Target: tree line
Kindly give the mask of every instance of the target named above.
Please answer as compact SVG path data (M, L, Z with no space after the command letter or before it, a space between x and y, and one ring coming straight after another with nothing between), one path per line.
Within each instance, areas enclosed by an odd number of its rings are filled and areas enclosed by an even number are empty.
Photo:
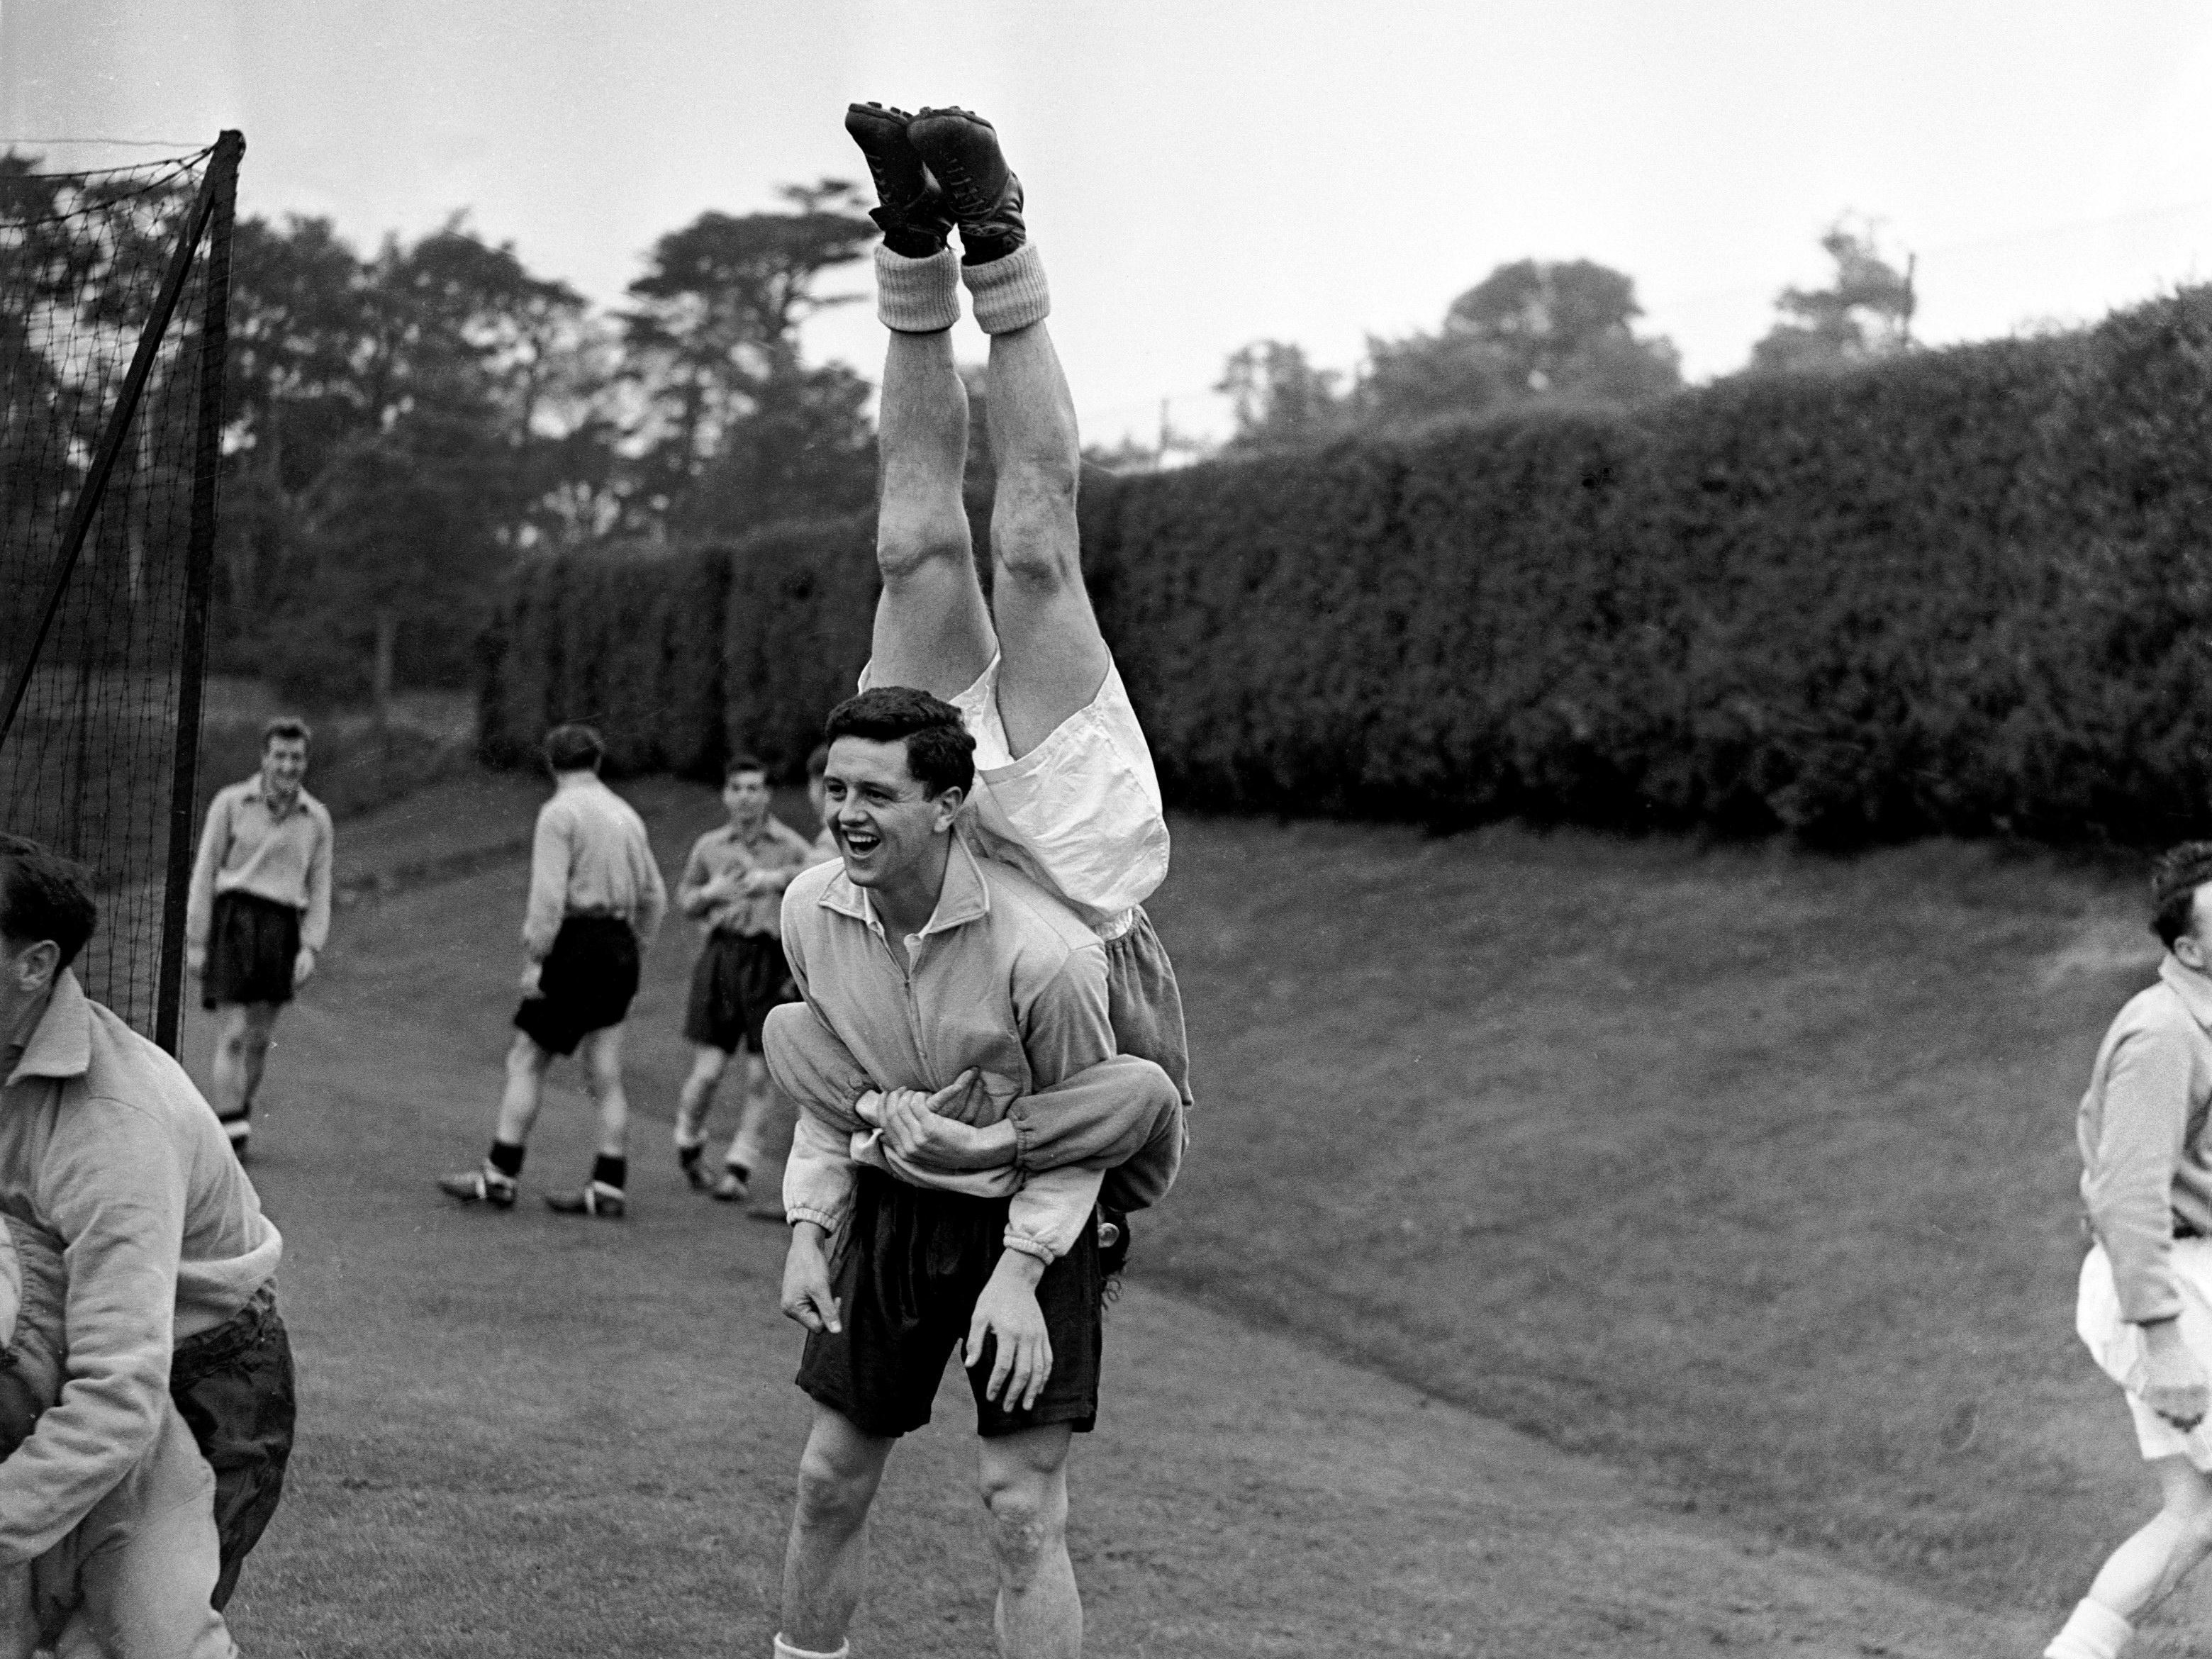
M799 339L805 321L830 303L823 279L866 257L877 233L853 184L830 178L780 189L772 209L741 214L708 211L654 241L621 303L604 312L456 216L429 234L360 251L321 217L241 218L235 228L214 661L332 698L387 694L394 685L465 683L483 620L502 578L533 557L579 546L731 543L773 523L836 518L866 507L872 495L872 385L847 366L806 362ZM1257 340L1228 356L1221 381L1236 422L1229 452L1262 452L1532 406L1631 406L1682 386L1672 343L1641 331L1633 279L1595 262L1524 259L1504 264L1451 302L1436 331L1374 339L1352 377L1316 368L1295 343ZM1910 316L1911 287L1877 252L1870 229L1838 224L1825 242L1838 272L1828 289L1785 291L1752 367L1771 372L1896 350ZM9 377L33 402L9 416L6 430L30 434L59 406L37 375ZM38 194L36 157L0 155L0 194ZM1089 456L1115 471L1147 471L1164 455L1127 443ZM86 268L53 220L43 255L58 272ZM93 286L72 302L118 313L143 300ZM22 319L0 315L0 349L28 350Z
M1216 390L1231 401L1231 452L1263 453L1356 434L1406 434L1436 422L1547 407L1621 407L1682 389L1679 353L1668 338L1638 331L1641 310L1632 276L1592 260L1553 261L1529 258L1504 264L1450 302L1437 329L1394 338L1370 337L1364 359L1351 376L1315 367L1299 344L1270 338L1251 342L1230 356ZM1835 273L1822 289L1785 288L1775 300L1776 321L1753 349L1748 373L1785 372L1887 357L1909 345L1913 295L1910 278L1881 253L1872 225L1844 218L1820 239ZM1141 469L1147 452L1133 444L1114 458Z

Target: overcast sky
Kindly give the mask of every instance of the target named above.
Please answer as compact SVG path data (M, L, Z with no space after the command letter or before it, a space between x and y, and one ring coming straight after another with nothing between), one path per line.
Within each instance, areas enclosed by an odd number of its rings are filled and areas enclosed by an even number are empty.
M1650 331L1673 337L1693 379L1740 368L1783 286L1825 279L1817 236L1846 210L1877 221L1886 251L1918 254L1919 335L1936 343L1989 337L2042 321L2081 321L2212 271L2212 6L2148 0L1793 3L1791 0L0 0L0 140L137 137L197 148L225 125L246 131L242 211L327 215L365 252L390 230L416 236L465 207L479 231L605 304L617 303L653 240L704 210L768 208L778 183L866 174L839 125L848 100L968 105L994 118L1025 184L1086 437L1153 429L1164 397L1182 426L1223 428L1213 384L1227 353L1262 336L1300 342L1320 363L1350 368L1367 337L1435 326L1449 301L1504 260L1593 258L1634 277ZM810 349L877 373L880 335L860 304L811 325ZM48 145L54 164L112 164L131 151Z

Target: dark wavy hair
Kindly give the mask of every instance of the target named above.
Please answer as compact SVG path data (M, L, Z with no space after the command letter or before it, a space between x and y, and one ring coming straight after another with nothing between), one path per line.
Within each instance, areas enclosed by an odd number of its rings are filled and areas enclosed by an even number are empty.
M2193 927L2195 893L2200 886L2212 882L2212 842L2197 841L2179 844L2160 854L2154 867L2151 881L2153 911L2150 927L2168 950Z
M595 727L581 723L566 723L551 729L544 741L544 753L550 767L556 772L596 770L600 764L605 752L602 740Z
M91 873L85 866L56 854L36 842L16 835L0 833L0 935L21 945L52 940L58 946L60 967L70 966L96 928L98 917Z
M873 687L836 706L824 723L825 743L848 736L879 742L905 741L908 771L922 785L926 798L934 799L951 787L968 791L973 786L975 739L966 730L958 709L919 689L902 686Z

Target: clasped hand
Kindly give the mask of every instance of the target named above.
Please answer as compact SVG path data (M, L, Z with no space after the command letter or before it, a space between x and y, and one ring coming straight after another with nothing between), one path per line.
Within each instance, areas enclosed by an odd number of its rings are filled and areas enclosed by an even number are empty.
M915 1164L948 1173L995 1168L1012 1161L1013 1140L1012 1127L1001 1121L987 1128L976 1126L994 1109L977 1069L970 1067L950 1085L932 1094L912 1089L894 1089L884 1092L881 1126L884 1139L898 1156Z

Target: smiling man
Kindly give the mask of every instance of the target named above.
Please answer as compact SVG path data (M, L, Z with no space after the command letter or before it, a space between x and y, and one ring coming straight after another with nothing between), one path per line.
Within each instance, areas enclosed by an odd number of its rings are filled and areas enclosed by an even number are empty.
M251 1114L280 1012L314 971L330 928L333 832L330 812L303 787L312 734L303 720L281 716L264 728L261 766L255 777L219 790L210 807L189 890L186 930L186 967L202 980L204 1005L218 1018L212 1066L212 1102L234 1152L243 1159L249 1151Z
M979 1115L991 1093L1030 1097L1082 1087L1121 1096L1131 1121L1179 1122L1179 1095L1158 1066L1115 1053L1104 949L1092 928L1015 869L976 856L954 827L973 779L973 740L953 707L916 689L886 686L850 699L830 714L825 783L830 823L843 856L797 877L784 898L784 944L806 1008L779 1010L769 1024L770 1065L787 1075L775 1032L793 1024L827 1031L855 1078L875 1091L879 1127L855 1135L803 1116L784 1187L793 1234L782 1293L785 1311L811 1332L797 1382L815 1401L786 1563L780 1656L839 1652L861 1588L863 1528L896 1438L927 1423L946 1356L958 1346L977 1411L980 1483L999 1571L1000 1648L1009 1656L1073 1654L1080 1646L1081 1609L1064 1540L1070 1437L1097 1418L1103 1283L1091 1212L1103 1172L1073 1165L1031 1173L1009 1191L996 1173L917 1182L908 1166L942 1149L943 1126Z

